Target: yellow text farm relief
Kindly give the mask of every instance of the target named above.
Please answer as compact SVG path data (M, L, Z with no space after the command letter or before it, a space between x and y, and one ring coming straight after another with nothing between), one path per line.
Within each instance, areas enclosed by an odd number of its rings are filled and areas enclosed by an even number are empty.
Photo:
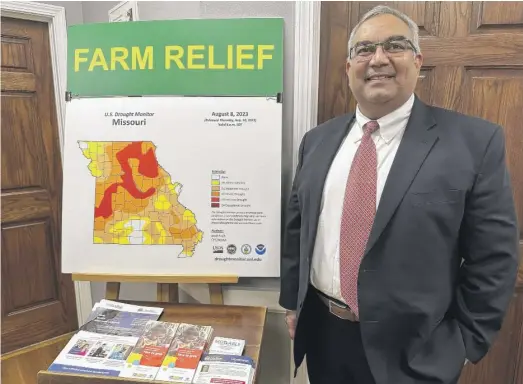
M273 54L276 47L272 44L243 44L220 46L221 52L213 45L166 45L161 48L153 46L136 46L126 47L118 46L107 48L74 48L74 72L90 72L94 70L113 71L117 70L136 71L146 71L158 69L201 70L263 70L267 62L273 59Z

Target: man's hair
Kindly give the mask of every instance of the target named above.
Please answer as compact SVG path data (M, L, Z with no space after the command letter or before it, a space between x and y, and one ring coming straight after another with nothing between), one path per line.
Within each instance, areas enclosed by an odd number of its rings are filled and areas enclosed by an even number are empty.
M350 55L350 50L354 43L354 38L357 31L361 26L364 22L374 17L385 14L389 14L395 16L400 19L407 24L412 35L412 42L414 46L415 50L415 54L422 53L419 44L419 29L417 25L413 20L403 13L397 10L387 6L382 5L378 5L366 13L352 30L348 43L348 55Z

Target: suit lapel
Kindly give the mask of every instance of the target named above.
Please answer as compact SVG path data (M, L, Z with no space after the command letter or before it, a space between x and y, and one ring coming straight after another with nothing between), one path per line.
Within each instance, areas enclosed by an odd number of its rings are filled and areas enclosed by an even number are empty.
M432 127L436 124L429 107L422 102L416 97L410 117L392 166L386 181L377 211L373 227L369 239L366 250L366 255L377 241L389 222L415 177L420 168L437 139L437 129Z
M347 116L339 126L334 128L325 137L315 150L311 159L311 175L314 175L313 180L310 186L310 206L311 212L309 226L309 237L312 241L309 256L309 260L311 260L315 242L321 208L324 186L328 172L341 144L351 128L352 123L354 118L354 114Z

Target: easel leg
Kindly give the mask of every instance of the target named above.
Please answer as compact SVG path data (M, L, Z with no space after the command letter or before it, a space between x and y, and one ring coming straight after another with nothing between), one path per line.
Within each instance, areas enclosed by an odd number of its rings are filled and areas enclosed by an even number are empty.
M157 301L162 302L179 303L178 287L178 283L157 283Z
M106 291L105 298L108 300L117 300L119 299L120 287L120 283L118 282L107 282L106 285Z
M223 298L222 285L217 283L209 283L210 301L211 304L216 304L223 305Z

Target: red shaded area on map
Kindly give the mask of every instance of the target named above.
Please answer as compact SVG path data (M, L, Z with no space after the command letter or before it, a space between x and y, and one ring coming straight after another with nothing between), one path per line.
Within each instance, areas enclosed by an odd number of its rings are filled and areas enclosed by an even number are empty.
M157 190L152 187L143 192L138 189L133 178L133 172L129 160L134 159L138 159L138 173L144 176L151 178L158 177L159 172L159 168L154 151L150 148L146 153L142 153L142 142L133 142L115 154L115 156L119 163L122 169L121 182L114 183L105 190L103 197L98 207L95 207L95 217L109 218L113 213L112 200L112 195L117 192L118 187L122 187L129 192L130 195L137 199L144 199L152 196Z

